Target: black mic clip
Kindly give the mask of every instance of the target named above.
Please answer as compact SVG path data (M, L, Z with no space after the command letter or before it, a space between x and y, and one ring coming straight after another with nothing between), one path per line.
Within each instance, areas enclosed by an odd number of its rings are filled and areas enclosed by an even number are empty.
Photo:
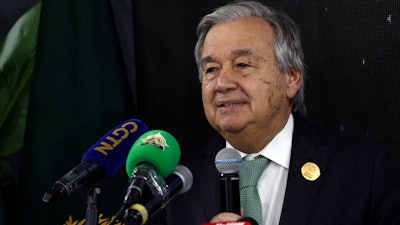
M190 170L186 167L182 165L178 165L173 173L164 179L162 185L158 186L155 190L151 192L147 192L148 196L143 196L140 202L133 204L126 209L123 216L124 224L129 225L140 225L145 224L149 217L165 207L177 194L182 194L187 192L191 187L193 183L193 176Z
M135 169L132 174L132 176L129 180L130 185L127 190L124 200L124 205L128 207L137 202L142 196L143 191L147 185L153 195L163 195L166 191L166 184L164 180L157 174L152 165L145 163L140 163Z
M151 196L156 196L164 201L168 200L166 194L167 192L167 185L165 181L159 176L152 165L147 163L140 163L134 170L132 173L132 177L128 180L129 186L125 195L123 205L118 212L117 212L108 225L112 225L120 218L124 211L136 203L142 198L144 190L146 189L150 190Z

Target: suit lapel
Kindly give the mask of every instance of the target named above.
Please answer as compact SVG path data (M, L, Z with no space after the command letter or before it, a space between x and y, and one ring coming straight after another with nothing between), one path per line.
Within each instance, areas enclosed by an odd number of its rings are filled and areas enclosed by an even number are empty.
M323 147L323 138L320 137L316 129L309 127L301 118L294 114L295 123L291 155L291 159L288 177L288 181L287 185L282 213L280 221L280 225L297 225L308 224L312 213L315 200L317 198L319 190L324 178L324 173L332 150ZM225 141L218 135L199 152L201 158L206 158L206 161L213 161L217 152L225 146ZM308 162L314 163L320 170L321 174L315 181L306 180L302 174L301 169ZM211 206L209 209L205 209L207 215L214 215L216 208ZM209 199L206 195L201 198Z
M306 224L310 221L310 217L313 211L314 202L317 197L321 184L324 178L324 172L330 155L330 151L321 150L323 141L318 135L316 130L306 125L306 124L300 117L295 117L295 124L289 171L287 185L283 207L280 221L280 225ZM302 168L307 163L320 170L320 176L314 180L307 180L309 174L302 172Z

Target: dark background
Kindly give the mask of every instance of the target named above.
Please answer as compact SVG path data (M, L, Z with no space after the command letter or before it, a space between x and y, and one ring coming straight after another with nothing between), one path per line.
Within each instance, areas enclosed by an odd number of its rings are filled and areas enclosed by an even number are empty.
M341 0L327 1L288 0L284 1L264 1L273 6L286 10L301 27L307 68L306 95L306 105L308 109L307 120L358 137L366 138L373 143L385 147L394 161L396 171L400 176L400 27L400 2L396 0L379 1ZM173 124L181 118L190 118L185 131L198 125L192 115L198 115L201 110L200 106L198 85L191 76L196 73L192 52L195 41L195 26L201 16L226 1L173 1L159 1L155 6L153 1L137 1L135 6L137 59L136 64L140 81L139 91L141 102L150 104L143 107L145 114L156 120L157 125L167 118ZM185 110L166 110L169 115L162 119L151 106L149 99L162 103L164 109L182 109L182 104L186 105ZM159 93L170 93L174 97L166 101L159 99ZM187 140L194 135L189 132L183 139ZM173 76L174 82L169 83L174 87L166 85ZM158 84L150 83L151 79L159 80ZM189 94L181 97L176 91Z
M306 0L271 0L264 2L288 12L300 26L307 68L306 92L307 120L314 123L358 137L385 148L393 162L395 172L400 175L400 2L396 0L332 0L328 1ZM202 16L228 1L216 0L189 1L181 0L161 1L140 0L132 2L133 8L135 47L135 67L137 84L136 95L131 98L126 90L126 101L133 103L113 112L105 112L96 120L108 129L95 129L99 127L89 123L90 129L80 131L76 139L78 143L73 147L79 150L75 155L70 154L68 159L63 156L55 159L59 167L55 168L56 177L63 174L79 161L83 151L106 132L127 117L140 118L153 129L163 129L173 133L182 146L182 155L190 158L190 147L202 144L213 132L204 118L200 95L200 85L197 79L197 69L194 62L193 51L196 39L195 32L196 25ZM13 23L22 13L33 5L36 1L8 0L0 0L0 40L2 40ZM16 171L20 170L19 153L9 159ZM43 126L58 126L49 120L48 124L39 124ZM85 116L86 111L80 111L74 116ZM126 182L126 175L122 173L118 178ZM48 106L50 111L64 110ZM120 113L110 121L108 116ZM79 97L70 101L80 101ZM80 121L84 119L74 118Z

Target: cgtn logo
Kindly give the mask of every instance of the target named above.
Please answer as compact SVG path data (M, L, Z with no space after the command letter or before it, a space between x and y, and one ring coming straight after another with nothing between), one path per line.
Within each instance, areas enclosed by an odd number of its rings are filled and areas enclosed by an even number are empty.
M125 139L129 137L129 135L137 131L138 129L138 124L132 121L129 121L116 128L104 138L101 139L107 139L102 141L101 141L98 146L95 147L94 150L98 151L105 155L109 155L107 151L112 151L116 147Z

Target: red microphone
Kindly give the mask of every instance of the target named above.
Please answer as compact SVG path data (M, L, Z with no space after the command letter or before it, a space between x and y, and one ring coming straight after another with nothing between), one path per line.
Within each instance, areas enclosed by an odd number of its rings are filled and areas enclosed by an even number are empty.
M258 223L253 219L249 217L242 217L240 220L231 222L224 222L208 223L204 223L200 225L258 225Z
M239 221L236 221L232 222L225 222L209 223L204 223L201 225L253 225L249 222Z

